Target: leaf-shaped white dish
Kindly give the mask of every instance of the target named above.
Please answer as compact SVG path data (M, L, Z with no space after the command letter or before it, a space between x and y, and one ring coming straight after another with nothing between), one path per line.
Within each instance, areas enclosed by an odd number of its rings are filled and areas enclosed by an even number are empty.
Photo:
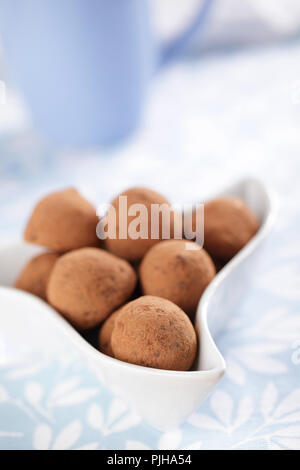
M71 351L83 360L112 391L119 396L133 409L157 429L166 430L179 425L190 413L194 411L217 384L225 373L225 362L213 339L221 331L228 316L247 285L247 279L254 274L258 256L262 250L263 243L275 220L275 211L273 201L262 183L255 179L247 179L235 185L218 195L228 195L242 197L260 220L260 229L253 239L220 271L204 293L199 304L196 317L196 325L200 346L194 370L187 372L157 370L125 363L101 354L81 336L58 314L44 302L30 295L12 288L13 283L26 261L43 250L20 241L0 248L0 285L5 287L0 287L0 331L4 337L9 336L14 339L14 344L25 345L27 349L43 356L67 353Z

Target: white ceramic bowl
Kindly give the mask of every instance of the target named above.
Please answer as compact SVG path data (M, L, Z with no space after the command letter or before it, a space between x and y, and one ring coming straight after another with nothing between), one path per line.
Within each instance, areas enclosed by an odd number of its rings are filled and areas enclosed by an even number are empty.
M225 362L213 339L221 331L228 316L247 285L247 280L255 271L258 256L262 250L263 242L272 227L275 217L274 204L262 183L254 179L247 179L231 187L218 195L229 195L242 197L258 217L261 225L257 234L218 274L203 294L197 310L196 323L200 346L194 370L187 372L167 371L148 368L125 363L101 354L75 331L66 321L44 302L28 294L10 288L26 261L43 250L20 241L0 248L0 285L6 287L0 287L0 331L9 332L18 338L18 342L35 341L42 355L43 349L52 348L49 336L56 335L63 339L58 343L66 348L73 348L97 374L97 375L109 388L152 425L160 430L167 430L179 425L188 415L196 409L225 374ZM32 340L32 328L36 333Z

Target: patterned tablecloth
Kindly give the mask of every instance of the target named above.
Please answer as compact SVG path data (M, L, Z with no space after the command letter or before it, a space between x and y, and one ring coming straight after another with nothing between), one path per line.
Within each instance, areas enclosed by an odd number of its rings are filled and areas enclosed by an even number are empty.
M203 57L200 61L175 63L156 80L145 119L137 135L123 147L104 152L91 151L84 154L60 152L47 148L26 132L1 138L0 163L0 235L2 240L18 237L34 201L49 190L68 185L76 186L94 202L105 202L123 188L134 184L147 185L163 192L175 202L195 201L243 176L257 175L274 188L280 203L280 214L262 260L243 300L232 314L232 318L218 340L218 345L227 362L227 374L216 390L206 401L180 428L168 433L157 432L131 412L105 388L99 388L97 378L78 361L64 361L59 357L50 363L34 362L25 356L13 363L1 363L0 368L0 448L191 449L231 448L236 449L300 449L300 253L300 133L300 44L295 43L270 49L231 53L220 57ZM3 112L0 108L0 122L4 123Z

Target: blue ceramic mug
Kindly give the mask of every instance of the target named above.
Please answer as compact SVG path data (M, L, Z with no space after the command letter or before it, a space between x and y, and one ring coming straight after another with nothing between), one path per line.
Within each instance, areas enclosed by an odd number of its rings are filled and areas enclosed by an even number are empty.
M200 10L187 30L171 44L158 46L153 36L147 0L0 0L0 33L9 76L21 91L30 108L35 128L43 134L55 145L82 147L113 144L127 136L135 129L139 120L145 99L147 88L157 66L165 62L179 51L182 45L206 17L212 0L202 0Z

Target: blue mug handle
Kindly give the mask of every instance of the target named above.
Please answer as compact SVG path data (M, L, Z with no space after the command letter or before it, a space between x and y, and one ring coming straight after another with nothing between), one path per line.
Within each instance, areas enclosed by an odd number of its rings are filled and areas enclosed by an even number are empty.
M211 9L214 0L204 0L204 3L190 25L177 37L166 44L163 45L160 55L160 65L164 65L171 60L177 55L181 52L186 43L193 35L204 23Z

